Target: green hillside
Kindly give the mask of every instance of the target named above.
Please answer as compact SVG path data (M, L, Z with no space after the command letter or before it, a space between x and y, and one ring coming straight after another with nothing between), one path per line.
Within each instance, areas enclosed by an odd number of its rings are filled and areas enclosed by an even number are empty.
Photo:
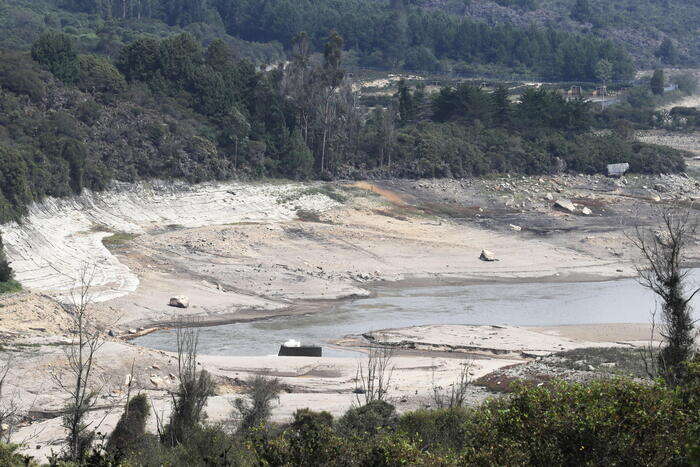
M700 60L700 3L694 0L472 0L425 0L420 3L426 8L439 10L485 22L490 25L509 24L519 27L526 27L532 24L540 26L551 26L564 31L589 34L608 39L621 46L636 59L639 65L648 67L660 63L668 65L696 65ZM675 50L669 50L669 42Z
M160 37L185 31L206 45L216 38L222 38L241 56L260 62L274 62L283 59L283 49L289 52L295 37L302 31L308 32L313 50L321 52L326 38L333 29L345 39L346 64L377 68L429 71L467 71L478 66L486 66L560 80L595 80L595 63L604 58L614 63L614 79L628 79L634 74L629 56L611 42L589 35L572 34L556 28L523 28L500 25L492 27L480 22L437 11L430 11L398 1L389 4L372 0L182 0L174 1L152 0L7 0L0 8L0 29L3 33L0 46L13 49L26 49L46 29L59 30L73 37L79 51L113 55L125 44L144 34Z

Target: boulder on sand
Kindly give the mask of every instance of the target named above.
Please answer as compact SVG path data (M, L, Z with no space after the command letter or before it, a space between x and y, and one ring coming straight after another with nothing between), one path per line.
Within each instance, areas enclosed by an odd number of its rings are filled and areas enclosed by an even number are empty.
M189 298L185 296L176 296L171 298L169 302L169 306L173 307L182 308L188 308L189 306Z
M480 260L488 262L498 261L494 253L488 250L485 249L481 251Z
M559 209L567 212L572 213L576 212L576 208L572 202L570 200L566 199L559 199L555 202L554 206Z

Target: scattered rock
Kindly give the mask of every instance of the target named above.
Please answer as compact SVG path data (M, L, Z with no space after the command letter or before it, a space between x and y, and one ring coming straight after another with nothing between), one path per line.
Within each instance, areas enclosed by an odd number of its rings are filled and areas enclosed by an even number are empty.
M184 309L189 307L189 298L185 296L176 296L171 298L169 302L169 306L173 307L182 308Z
M482 249L480 256L480 260L488 262L491 262L498 261L494 253L488 250L484 249L483 251Z
M511 224L510 227L511 230L516 231L521 231L523 227Z
M592 210L587 207L584 207L581 211L582 214L587 215L587 216L592 214Z
M130 329L129 328L128 333L134 335L132 334L137 334L138 331L135 329Z
M549 201L553 201L554 199L553 195L550 193L546 193L546 196L545 194L544 198Z
M165 383L163 379L160 377L156 375L151 375L150 378L151 383L155 386L153 387L159 388L163 387Z
M570 200L566 199L558 199L555 203L555 207L562 210L567 212L572 213L576 212L576 209L574 205Z
M606 368L612 368L616 367L616 363L614 362L604 362L606 363L601 363L600 366Z
M110 329L107 333L108 336L111 337L116 337L116 333L112 330Z

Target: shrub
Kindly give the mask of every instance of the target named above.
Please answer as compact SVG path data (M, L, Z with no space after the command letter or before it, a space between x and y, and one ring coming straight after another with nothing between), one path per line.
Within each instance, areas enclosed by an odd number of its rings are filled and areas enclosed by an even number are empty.
M17 453L18 446L9 444L5 444L0 441L0 465L8 467L15 467L32 466L37 464L31 462L24 456Z
M468 434L465 430L465 424L469 416L469 410L459 407L445 409L431 410L424 409L404 414L399 418L397 430L402 433L425 449L448 451L452 450L459 451L465 445Z
M252 428L266 424L271 414L272 404L273 400L278 399L282 388L279 379L272 379L263 377L258 375L248 381L246 391L247 399L240 398L236 398L233 403L236 412L235 416L240 419L239 431L246 432Z
M683 463L687 454L685 446L691 438L689 423L698 416L689 411L677 393L663 386L643 384L621 380L599 381L584 385L579 384L557 383L550 387L520 388L509 398L491 401L476 410L470 411L464 427L465 433L463 453L479 458L489 458L491 463L506 464L519 457L528 464L547 465L609 465L622 464L645 465L665 465Z
M177 391L171 395L173 402L172 411L170 415L170 422L164 429L162 435L162 441L171 445L186 444L192 436L200 431L202 422L206 417L205 408L208 398L213 394L214 384L210 374L205 370L198 371L197 364L198 333L196 329L184 327L184 321L177 331L178 361L178 374L180 381Z
M374 400L363 406L349 409L338 421L337 428L340 433L346 436L374 436L380 432L387 430L394 430L398 421L398 417L394 406L384 401L378 400Z
M0 235L0 283L12 281L13 277L13 271L8 262L4 252L4 246L2 241L2 237Z
M110 437L106 446L107 451L117 460L121 459L126 456L129 452L140 449L145 435L146 422L150 412L149 402L145 394L139 394L133 398L128 402L125 410Z
M300 409L295 412L293 421L289 429L284 433L287 443L288 449L286 454L287 462L293 465L318 466L323 466L331 464L341 457L342 447L342 439L335 434L332 428L333 416L327 412L315 412L308 409Z
M33 59L43 65L59 79L67 83L74 83L78 76L78 68L77 57L73 40L65 34L50 31L41 35L32 46L31 53Z
M117 94L123 91L126 86L126 82L124 78L114 65L104 58L93 55L80 55L77 60L78 71L77 84L80 89L85 91Z

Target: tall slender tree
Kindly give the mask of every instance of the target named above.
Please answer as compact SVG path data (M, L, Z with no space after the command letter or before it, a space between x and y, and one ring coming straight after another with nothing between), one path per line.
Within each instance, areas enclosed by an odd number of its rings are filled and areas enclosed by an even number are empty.
M664 92L665 80L664 71L661 69L656 69L653 74L650 83L650 87L653 94L658 95L662 95Z

